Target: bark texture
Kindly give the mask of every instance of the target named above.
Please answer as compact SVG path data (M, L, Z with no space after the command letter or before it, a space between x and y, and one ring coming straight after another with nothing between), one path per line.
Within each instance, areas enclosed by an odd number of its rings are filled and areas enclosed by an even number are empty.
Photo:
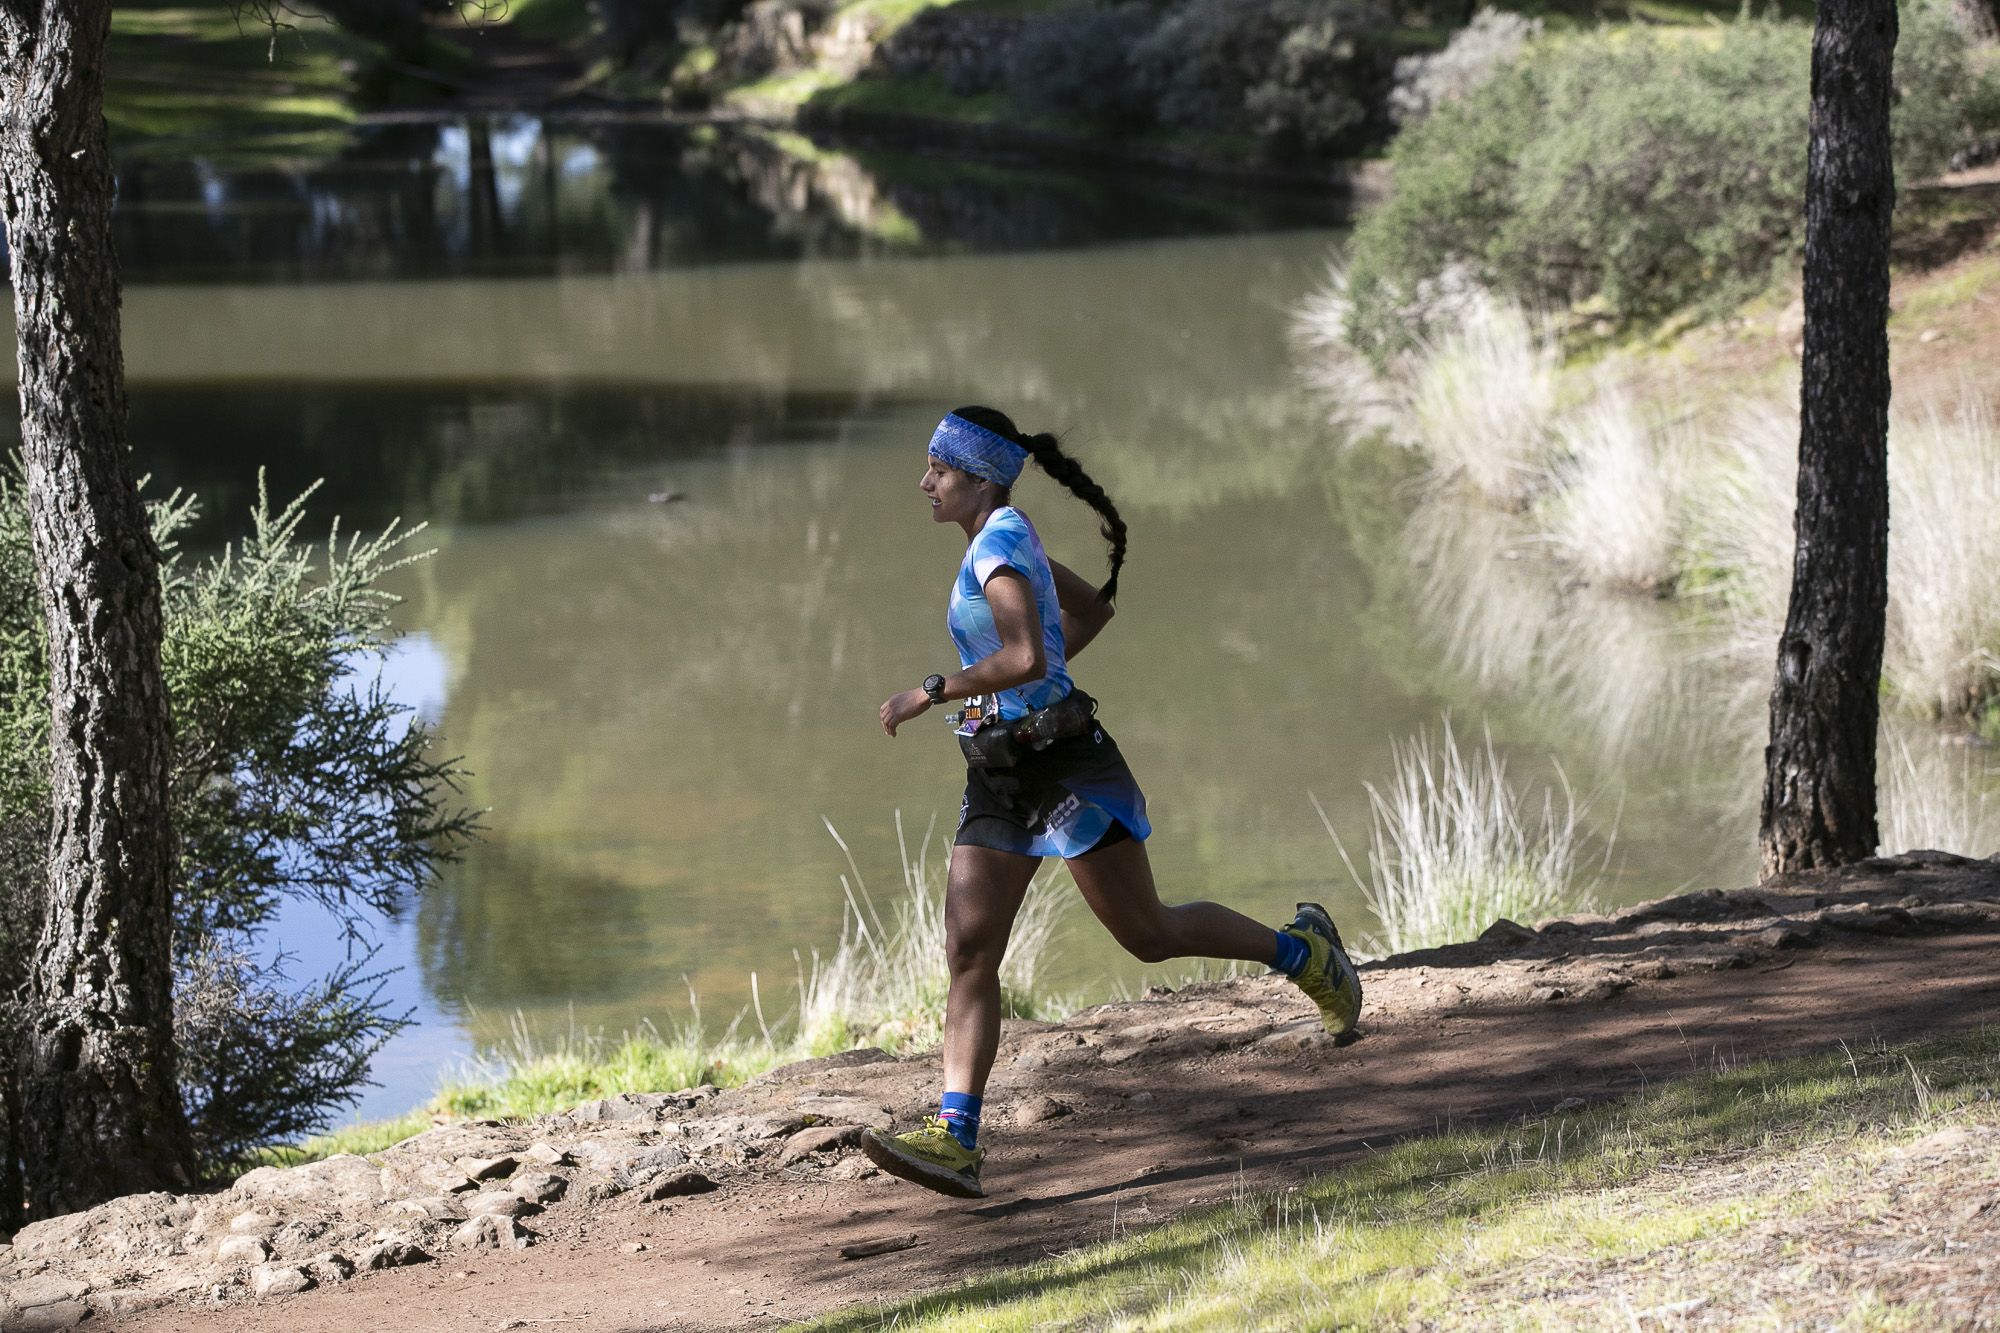
M110 0L0 0L0 195L12 258L23 446L38 589L46 620L51 673L53 813L45 900L18 1042L19 1124L33 1210L43 1217L135 1191L186 1187L194 1179L191 1142L176 1081L172 1034L171 893L174 847L168 816L169 719L160 671L161 599L159 560L128 460L117 269L110 226L113 187L102 109L102 79Z
M1887 476L1889 235L1894 189L1890 136L1892 60L1898 29L1895 0L1820 0L1814 37L1804 273L1805 325L1795 563L1786 624L1780 641L1771 706L1760 836L1764 875L1840 865L1871 856L1876 847L1875 755L1887 591L1888 480Z

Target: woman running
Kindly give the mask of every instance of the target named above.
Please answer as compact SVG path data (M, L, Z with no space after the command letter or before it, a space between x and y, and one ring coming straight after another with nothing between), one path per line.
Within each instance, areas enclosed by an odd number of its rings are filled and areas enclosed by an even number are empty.
M1095 702L1073 686L1067 665L1111 620L1127 530L1110 500L1050 434L1025 435L1000 411L971 405L954 410L935 429L922 482L935 522L959 524L969 542L949 599L948 626L962 666L888 698L879 711L887 734L948 700L966 701L953 719L968 763L967 783L950 863L945 908L949 981L943 1040L944 1086L940 1112L919 1129L898 1135L870 1129L862 1149L882 1170L945 1194L980 1198L978 1133L983 1093L998 1046L1001 1014L1000 967L1017 911L1044 856L1062 856L1089 907L1122 947L1147 964L1180 957L1238 959L1270 965L1290 977L1317 1004L1326 1030L1341 1038L1353 1030L1361 1004L1361 983L1328 915L1318 904L1300 904L1292 925L1276 931L1211 901L1165 907L1157 896L1143 840L1150 834L1143 796L1112 738L1094 717ZM1100 589L1047 556L1031 523L1010 501L1011 488L1028 459L1098 512L1110 548L1110 577Z

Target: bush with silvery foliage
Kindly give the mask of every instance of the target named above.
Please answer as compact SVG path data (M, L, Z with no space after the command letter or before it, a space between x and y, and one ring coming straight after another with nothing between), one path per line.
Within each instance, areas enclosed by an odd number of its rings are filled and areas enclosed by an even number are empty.
M1389 114L1398 125L1407 125L1428 115L1438 107L1461 99L1478 89L1519 56L1542 33L1543 20L1482 7L1467 26L1457 32L1440 52L1403 57L1395 63L1394 85L1389 96Z

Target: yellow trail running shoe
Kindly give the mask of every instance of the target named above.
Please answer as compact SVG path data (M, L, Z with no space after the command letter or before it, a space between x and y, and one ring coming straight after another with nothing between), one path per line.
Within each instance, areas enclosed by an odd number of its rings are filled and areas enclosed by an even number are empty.
M967 1149L958 1142L941 1118L928 1118L921 1128L895 1136L871 1127L862 1134L861 1149L876 1166L893 1175L950 1196L969 1198L985 1197L979 1181L979 1168L985 1154L983 1149Z
M1282 931L1303 941L1309 949L1308 963L1294 981L1319 1008L1324 1028L1337 1039L1348 1039L1355 1029L1361 1006L1362 990L1357 971L1344 949L1330 915L1318 903L1299 903L1294 922Z

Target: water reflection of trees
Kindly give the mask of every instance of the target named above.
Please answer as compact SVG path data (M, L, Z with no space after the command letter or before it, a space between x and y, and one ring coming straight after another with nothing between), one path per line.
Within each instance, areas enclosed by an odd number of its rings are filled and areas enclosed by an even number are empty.
M456 525L506 522L609 498L638 499L670 491L677 466L726 450L794 439L858 409L852 401L831 395L777 394L686 386L590 389L495 384L466 387L329 386L231 389L221 405L213 388L140 388L131 393L132 433L140 463L162 481L196 492L203 516L189 535L194 545L216 544L240 532L262 468L275 496L289 496L324 478L313 510L341 517L349 527L374 528L394 517Z
M710 262L1067 246L1108 240L1326 223L1333 213L1325 198L1232 189L1227 195L1177 181L1008 168L913 155L824 152L800 140L699 127L500 116L387 124L358 130L348 151L333 160L218 165L199 158L132 162L120 169L116 233L130 280L281 280L645 270Z

